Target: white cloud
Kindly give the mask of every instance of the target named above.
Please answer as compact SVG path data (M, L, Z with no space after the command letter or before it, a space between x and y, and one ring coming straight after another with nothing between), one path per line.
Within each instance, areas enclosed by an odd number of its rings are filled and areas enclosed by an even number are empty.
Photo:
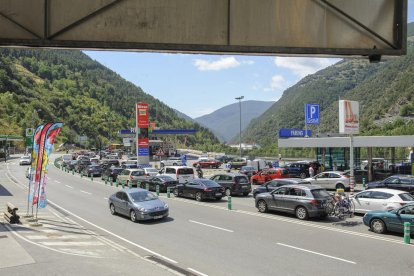
M286 86L286 81L283 76L279 75L274 75L271 80L271 82L270 86L271 90L281 90L285 88Z
M243 64L251 65L255 62L251 60L243 61L239 61L234 57L223 57L218 60L215 61L211 61L203 59L195 59L194 61L194 65L198 70L203 71L217 71L232 68L237 67Z
M280 67L285 68L292 71L292 73L302 78L310 74L312 74L339 61L339 59L329 58L320 58L298 57L276 57L274 61L277 66Z

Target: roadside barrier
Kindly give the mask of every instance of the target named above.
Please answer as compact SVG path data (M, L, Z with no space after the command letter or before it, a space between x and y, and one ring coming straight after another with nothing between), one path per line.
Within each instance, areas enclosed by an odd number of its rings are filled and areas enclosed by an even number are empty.
M74 169L72 169L72 175L74 175Z
M91 178L90 176L91 181L93 181L93 174L91 174Z
M363 183L363 187L365 190L366 184L365 180L366 182L365 178L362 179Z
M118 177L116 180L115 187L118 187L119 186L119 182Z
M130 182L128 182L128 188L131 189L132 187L132 183ZM138 181L137 183L137 188L138 186Z
M146 183L145 189L149 191L149 183Z
M231 196L227 196L227 204L228 210L232 210L232 201Z
M170 187L167 187L167 198L170 198Z
M83 172L81 172L81 178L83 178Z
M411 226L410 222L405 222L404 225L404 243L406 244L410 244L410 226Z
M16 224L20 223L20 217L17 213L18 208L16 207L11 203L7 202L6 205L7 210L4 213L4 218L11 224Z
M156 185L156 192L157 196L159 196L160 190L160 189L159 185Z
M124 180L123 179L121 182L121 186L124 190L125 184Z

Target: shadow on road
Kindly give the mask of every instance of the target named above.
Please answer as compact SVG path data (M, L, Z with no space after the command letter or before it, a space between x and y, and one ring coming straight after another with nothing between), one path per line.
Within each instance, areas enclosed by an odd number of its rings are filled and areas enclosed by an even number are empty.
M13 196L13 194L12 194L4 187L0 184L0 196Z

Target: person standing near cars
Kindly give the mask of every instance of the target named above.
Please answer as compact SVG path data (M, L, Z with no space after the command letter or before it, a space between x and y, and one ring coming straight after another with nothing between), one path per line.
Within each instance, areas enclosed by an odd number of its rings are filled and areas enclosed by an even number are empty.
M310 177L313 177L314 175L314 169L312 164L310 167L309 165L309 173Z

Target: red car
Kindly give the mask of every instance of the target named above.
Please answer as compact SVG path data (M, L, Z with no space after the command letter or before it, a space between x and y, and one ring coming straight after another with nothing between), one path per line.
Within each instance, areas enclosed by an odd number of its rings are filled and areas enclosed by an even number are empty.
M283 168L269 168L271 169L264 170L251 177L251 183L255 185L260 184L262 184L268 181L279 178L289 178L289 172L287 169Z
M211 159L207 160L202 160L194 163L193 166L196 167L199 163L201 167L202 168L218 168L220 167L222 163L219 161Z

